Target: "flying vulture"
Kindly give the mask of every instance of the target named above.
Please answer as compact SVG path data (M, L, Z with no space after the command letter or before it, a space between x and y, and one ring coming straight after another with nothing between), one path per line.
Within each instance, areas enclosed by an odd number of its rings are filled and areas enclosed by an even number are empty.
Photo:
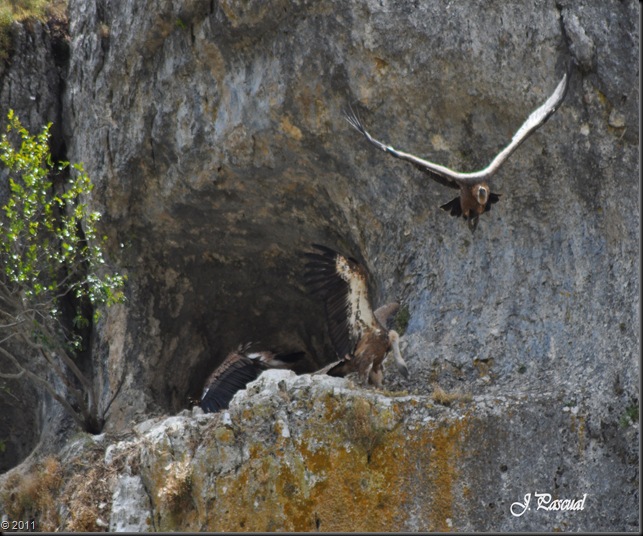
M207 380L200 401L200 405L204 412L215 412L228 408L229 403L236 392L245 388L247 384L258 378L263 371L272 368L289 368L293 366L304 356L304 352L298 352L287 354L279 354L269 351L249 352L250 343L239 347L235 352L231 352L226 358L212 373Z
M304 253L307 259L305 280L311 291L320 295L325 299L326 318L328 323L330 336L339 360L328 365L317 373L326 373L332 376L345 376L356 371L362 384L369 383L378 387L382 387L383 373L382 363L388 352L392 351L397 368L404 377L408 377L408 370L399 350L399 336L397 332L387 329L387 321L398 311L399 303L389 303L373 312L368 294L367 271L354 259L346 257L327 247L313 244L317 251Z
M490 211L491 205L499 200L499 194L492 192L487 182L516 149L556 111L564 99L568 85L568 74L565 74L553 93L546 102L532 113L514 135L511 141L491 162L487 167L479 171L462 173L398 150L375 139L368 133L354 112L350 111L345 113L346 120L368 140L374 146L395 157L410 162L433 179L443 185L460 190L459 196L440 207L454 216L463 216L472 232L476 229L479 216L486 211Z

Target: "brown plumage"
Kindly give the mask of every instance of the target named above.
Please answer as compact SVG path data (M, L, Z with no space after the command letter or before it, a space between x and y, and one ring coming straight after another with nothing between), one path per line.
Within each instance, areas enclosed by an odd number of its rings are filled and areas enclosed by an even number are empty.
M348 258L325 246L313 245L317 252L304 254L308 260L306 267L305 280L312 292L321 294L325 301L326 313L330 336L339 360L328 365L317 372L337 376L343 376L356 371L362 384L368 382L379 387L382 385L383 373L382 363L388 352L392 351L399 371L408 378L408 371L399 349L399 335L386 327L389 318L396 313L399 307L397 303L386 304L373 312L368 294L367 271L355 259Z
M491 192L488 181L513 152L558 109L564 98L568 87L568 74L565 74L553 93L546 102L532 113L514 135L511 141L492 161L487 167L479 171L468 173L457 172L440 165L397 150L373 138L365 129L358 117L351 111L344 114L349 123L365 137L367 141L379 149L395 157L410 162L419 169L427 174L434 180L446 186L460 190L459 196L440 207L454 216L463 216L472 232L476 229L479 216L490 209L492 204L496 203L499 199L499 194Z
M248 383L257 379L262 372L270 368L289 368L293 366L304 356L304 352L298 352L287 354L277 354L271 351L249 352L250 344L239 346L236 351L229 354L226 358L212 373L207 380L199 403L205 412L215 412L228 407L229 403L236 392L245 388Z

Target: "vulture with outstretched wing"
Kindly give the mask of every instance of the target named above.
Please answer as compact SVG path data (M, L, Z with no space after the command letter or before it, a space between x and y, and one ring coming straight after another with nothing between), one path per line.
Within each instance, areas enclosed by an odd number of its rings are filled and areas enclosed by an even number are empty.
M324 297L329 334L339 360L328 365L317 372L337 376L345 376L356 371L360 380L363 384L367 382L378 387L382 387L383 373L382 363L388 352L392 351L397 368L407 378L409 373L399 350L399 336L397 332L387 329L387 322L398 310L400 304L394 303L385 304L374 312L368 295L367 272L355 259L348 258L329 248L314 243L313 247L318 251L305 253L307 259L305 280L311 291Z
M459 196L440 207L454 216L463 216L472 232L476 229L479 216L490 209L492 204L496 203L499 199L499 194L492 192L487 182L516 149L556 111L564 99L568 86L569 75L565 74L553 93L541 106L532 113L514 135L511 141L491 162L487 167L479 171L464 173L455 171L446 167L398 150L375 139L367 131L357 116L352 110L345 113L346 120L367 139L366 140L379 149L397 158L410 162L419 169L427 174L434 180L446 186L460 190Z
M214 412L228 408L229 403L236 392L245 388L248 383L257 379L262 372L270 368L291 368L304 356L304 352L298 352L286 354L275 353L271 351L249 352L249 345L242 345L234 352L230 353L222 363L214 370L205 383L199 406L207 413Z

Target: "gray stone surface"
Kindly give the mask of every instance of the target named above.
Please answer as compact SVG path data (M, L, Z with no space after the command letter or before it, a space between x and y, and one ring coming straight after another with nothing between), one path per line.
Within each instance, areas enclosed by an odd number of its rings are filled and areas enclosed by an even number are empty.
M129 362L133 392L141 386L146 403L174 412L184 405L186 392L198 393L204 372L241 341L257 340L268 346L305 347L317 364L329 360L329 348L321 340L321 308L303 292L299 252L317 240L364 259L372 271L376 301L399 297L411 314L405 344L417 391L428 386L437 366L473 381L476 361L491 363L492 377L512 389L538 389L552 381L568 392L594 381L596 391L609 392L616 380L629 386L619 405L633 403L638 342L638 197L623 194L637 183L637 94L634 66L637 38L634 3L572 5L543 2L522 11L491 2L472 19L469 6L432 1L410 10L395 2L364 2L341 7L330 3L221 5L157 3L146 18L141 4L91 6L72 3L73 58L66 100L70 131L88 133L70 137L71 155L85 162L98 185L94 202L106 215L117 264L130 273L130 306L114 322L129 350L110 349L117 367ZM493 183L504 196L474 235L436 207L453 195L420 173L371 149L342 121L341 108L354 103L372 132L396 145L466 171L484 165L555 86L571 57L576 59L568 97L558 113L513 156ZM616 112L624 119L613 128L607 119ZM601 408L601 397L589 396Z
M191 413L143 421L119 441L107 437L104 475L112 489L110 531L332 531L447 531L484 532L636 530L636 489L619 475L625 462L631 465L629 479L636 479L636 456L629 452L628 443L637 441L638 429L630 426L619 438L608 439L589 431L583 408L567 402L552 403L556 393L548 390L531 396L491 393L453 400L448 408L425 396L363 390L349 380L321 375L295 375L292 371L269 370L233 398L229 411L193 417ZM551 495L554 500L584 500L582 511L539 510L536 493ZM531 494L530 508L518 517L511 514L512 504L517 514L526 494ZM556 441L546 439L555 433Z
M96 183L92 205L102 212L113 265L128 274L128 304L111 309L98 326L95 358L102 368L103 396L108 400L124 370L125 384L111 411L108 430L119 431L153 414L178 413L201 388L204 375L240 342L252 341L285 350L307 350L309 370L334 358L324 332L323 309L303 288L301 251L314 241L338 248L364 261L371 271L375 305L397 297L410 312L402 348L413 379L405 383L390 370L384 385L424 400L439 387L471 395L471 401L445 411L445 423L469 416L475 421L459 473L452 518L419 512L425 499L420 488L400 527L467 530L638 530L638 424L628 420L639 400L639 231L638 4L632 1L536 1L529 4L395 1L323 2L91 2L70 1L71 60L63 97L63 125L69 160L82 161ZM463 171L482 168L556 85L573 58L569 93L559 111L511 157L492 182L502 200L482 218L476 234L438 208L454 193L366 144L345 122L340 112L351 103L374 135L396 147ZM507 505L536 490L593 499L582 517L557 514L511 518ZM267 416L287 422L266 400ZM249 432L246 449L260 436Z
M140 476L136 475L132 476L127 474L123 474L119 476L114 488L109 526L109 532L148 532L150 529L150 502L144 487Z

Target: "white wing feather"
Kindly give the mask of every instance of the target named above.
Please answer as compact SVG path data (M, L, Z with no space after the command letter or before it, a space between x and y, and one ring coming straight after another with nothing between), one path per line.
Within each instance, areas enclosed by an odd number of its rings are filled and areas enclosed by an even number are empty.
M377 329L377 322L369 301L367 284L365 280L360 274L353 271L348 261L342 255L337 255L336 259L337 273L348 283L349 287L346 298L347 302L348 325L350 330L352 340L358 340L363 335L365 326L373 329Z
M478 171L465 173L452 170L446 167L398 150L375 139L367 132L355 115L347 115L347 119L351 125L363 134L369 142L384 151L396 157L410 162L429 171L441 176L451 181L456 181L467 184L475 184L491 177L510 155L537 129L556 111L562 102L566 93L568 81L568 74L566 73L561 80L555 90L545 103L534 111L530 115L514 135L511 141L492 161L486 168Z

